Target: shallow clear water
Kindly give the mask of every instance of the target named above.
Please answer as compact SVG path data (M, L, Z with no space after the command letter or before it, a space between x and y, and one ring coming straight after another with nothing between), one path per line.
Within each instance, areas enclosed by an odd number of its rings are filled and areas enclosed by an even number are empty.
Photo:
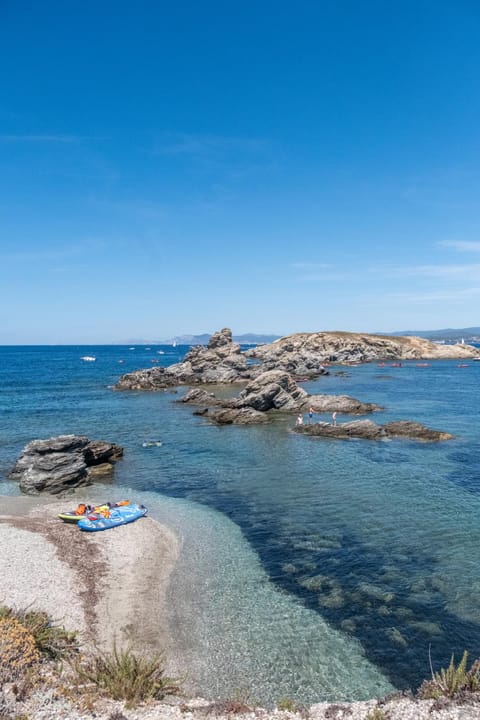
M0 348L0 471L5 475L28 440L66 433L80 433L121 443L127 452L116 468L116 484L147 494L153 516L169 520L184 539L185 549L175 580L175 590L198 582L194 613L188 603L177 608L178 639L197 675L199 687L220 695L251 689L255 700L272 701L286 695L305 701L368 697L395 687L417 686L429 673L429 645L434 665L448 664L452 651L459 655L465 647L478 657L480 644L480 453L478 401L480 362L460 369L455 361L438 361L423 369L407 363L402 368L357 366L304 385L311 392L348 394L386 407L374 420L410 419L456 434L453 441L433 445L407 441L339 441L304 437L289 432L296 418L287 416L266 427L213 427L191 413L193 409L174 402L181 393L116 393L110 387L122 372L149 366L152 357L164 364L176 361L186 349L104 347ZM162 439L163 446L145 449L140 444L147 439ZM0 482L0 492L17 492L15 485ZM82 363L81 355L96 355L96 363ZM211 660L201 663L206 651Z

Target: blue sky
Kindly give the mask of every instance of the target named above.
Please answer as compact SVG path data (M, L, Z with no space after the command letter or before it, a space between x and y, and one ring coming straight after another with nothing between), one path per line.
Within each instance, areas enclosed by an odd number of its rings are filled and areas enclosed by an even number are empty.
M234 333L345 330L370 332L480 325L480 6L476 0L345 0L154 2L0 0L0 343L94 343L136 338L155 339L232 327Z

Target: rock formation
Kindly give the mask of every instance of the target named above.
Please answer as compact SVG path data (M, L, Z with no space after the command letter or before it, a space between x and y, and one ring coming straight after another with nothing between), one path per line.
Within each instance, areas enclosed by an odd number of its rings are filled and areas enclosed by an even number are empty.
M193 346L185 357L183 362L174 364L166 368L158 367L135 371L122 376L116 385L114 389L123 390L159 390L174 386L241 382L249 379L251 376L245 355L241 352L239 344L233 342L231 329L225 328L211 336L207 346Z
M303 389L298 386L288 373L279 371L268 371L249 382L236 398L221 400L211 393L202 388L193 388L179 401L205 407L203 412L197 414L205 415L209 420L222 424L248 424L268 422L265 412L273 411L293 413L307 411L311 406L315 413L329 413L335 411L346 414L364 414L383 409L372 403L364 403L354 398L347 396L321 395L310 395ZM209 408L220 408L213 411Z
M241 425L264 424L271 421L267 414L248 407L234 408L227 408L223 407L212 411L208 409L202 414L210 421L219 425L225 425L236 424Z
M263 373L249 383L240 393L238 400L236 400L237 406L245 406L264 412L272 409L293 412L305 403L308 397L308 393L297 386L295 382L287 372L274 370Z
M325 372L324 363L332 362L337 363L366 362L382 360L449 359L466 359L480 356L478 350L472 346L462 344L454 345L440 345L419 337L402 337L340 332L321 332L317 333L299 333L286 336L267 345L260 345L245 352L246 356L262 362L264 370L275 368L289 372L298 376L315 377Z
M302 425L294 427L293 431L311 436L317 436L342 439L355 438L374 440L380 440L390 438L403 438L427 442L435 442L453 439L452 434L427 428L419 423L408 421L391 422L381 426L369 420L358 420L334 425L324 422L314 423L310 425Z
M248 382L264 372L276 370L289 373L296 379L302 378L309 379L328 373L324 363L353 363L386 360L447 359L466 359L480 356L477 349L468 345L440 345L421 338L387 336L340 332L299 333L279 339L270 344L257 346L242 353L239 344L232 341L232 330L225 328L211 336L207 346L193 346L182 362L166 367L156 367L139 370L122 376L114 388L120 390L159 390L182 385L189 385Z
M79 486L92 484L94 476L109 474L113 468L112 463L122 457L124 450L120 446L103 441L91 441L85 436L65 435L43 440L35 440L26 445L9 476L11 480L19 481L21 491L26 494L34 495L44 492L52 494L59 494Z

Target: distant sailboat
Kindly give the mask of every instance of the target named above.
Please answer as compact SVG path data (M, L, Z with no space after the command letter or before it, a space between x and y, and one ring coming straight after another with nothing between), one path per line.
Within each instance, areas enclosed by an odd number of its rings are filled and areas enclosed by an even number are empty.
M173 347L176 347L177 345L176 341L174 340L172 344Z

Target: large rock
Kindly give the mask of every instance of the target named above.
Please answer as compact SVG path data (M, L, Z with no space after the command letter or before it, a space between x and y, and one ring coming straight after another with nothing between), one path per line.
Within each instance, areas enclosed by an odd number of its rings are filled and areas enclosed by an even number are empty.
M120 446L103 441L91 441L85 436L65 435L43 440L35 440L26 445L10 474L10 479L20 482L20 489L23 493L34 495L44 492L52 494L59 494L71 489L84 485L88 485L93 482L94 468L101 466L103 473L112 468L112 463L120 458L123 454L123 450Z
M246 407L240 408L224 408L216 409L212 411L208 409L202 415L212 422L218 425L228 425L232 424L243 425L262 424L270 422L270 418L265 413Z
M442 345L417 337L402 337L340 332L320 332L316 333L297 333L279 339L270 344L260 345L245 352L246 356L261 361L265 370L273 368L287 371L298 376L315 377L325 372L324 363L334 362L339 363L366 362L382 360L447 359L466 359L480 356L478 350L472 346L462 344L454 345Z
M237 401L237 406L247 406L259 411L277 410L288 411L296 411L309 397L307 392L298 386L288 373L280 371L274 370L272 371L264 372L246 386L240 393L239 399Z
M383 407L373 403L364 402L350 396L317 394L308 396L308 401L303 402L299 410L306 412L311 407L315 413L330 413L335 412L343 414L362 415L373 412L383 410Z
M453 435L446 432L431 429L413 421L401 421L388 423L384 425L380 425L368 420L357 420L335 425L324 422L296 426L292 429L296 432L312 436L327 437L343 439L356 438L374 440L380 440L388 438L403 438L427 442L435 442L453 439Z
M239 344L233 342L231 329L225 328L211 336L207 346L195 346L190 349L181 363L177 363L166 368L158 367L135 371L122 376L114 388L121 390L161 390L171 386L188 385L230 383L242 382L249 379L251 375L245 355L241 352Z

